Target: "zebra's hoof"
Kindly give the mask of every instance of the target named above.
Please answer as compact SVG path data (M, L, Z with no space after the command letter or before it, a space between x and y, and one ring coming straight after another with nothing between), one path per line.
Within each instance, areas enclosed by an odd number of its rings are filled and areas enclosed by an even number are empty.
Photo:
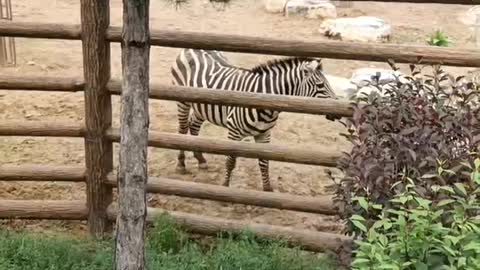
M227 187L229 187L229 182L224 182L223 181L222 186Z
M265 192L273 192L273 188L271 187L264 187L263 190Z
M176 172L180 174L187 174L187 170L186 167L182 166L177 166L176 168Z
M208 169L208 165L205 161L205 163L200 163L198 164L198 168L201 170L207 170Z

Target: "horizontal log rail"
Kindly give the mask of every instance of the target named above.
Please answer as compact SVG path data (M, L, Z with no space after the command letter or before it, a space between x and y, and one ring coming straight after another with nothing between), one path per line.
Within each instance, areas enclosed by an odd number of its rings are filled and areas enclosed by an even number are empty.
M296 113L301 113L323 115L329 114L344 117L351 117L353 114L353 109L349 102L345 101L329 99L319 99L277 95L250 93L231 91L223 91L206 88L201 88L169 85L163 84L151 84L150 89L150 98L164 100L179 101L225 105L268 109ZM120 95L122 90L120 80L112 80L108 85L109 90L114 94Z
M313 165L332 167L336 167L336 162L340 156L340 153L322 150L314 146L300 148L302 147L283 146L272 144L263 144L244 142L239 142L200 137L163 132L149 132L149 146L169 149L191 151L197 151L214 154L223 155L234 155L238 157L253 158L259 158L276 161ZM120 133L119 129L111 129L107 131L107 135L113 142L120 142Z
M150 87L150 98L163 100L192 102L236 106L255 108L261 108L288 112L321 115L336 115L342 117L350 117L354 114L349 102L339 100L307 98L287 96L248 93L229 91L220 91L212 89L177 86L162 84L152 83ZM57 91L70 92L83 91L84 84L81 78L67 77L38 77L10 76L0 75L0 89L19 90L48 91ZM121 95L121 82L117 79L109 82L108 87L111 93L117 95Z
M375 44L334 41L317 42L298 40L288 40L260 37L232 35L168 30L151 30L151 45L180 48L210 49L242 53L249 53L273 55L319 57L341 59L385 62L390 59L400 63L410 63L439 64L455 66L474 67L480 66L480 55L477 50L465 49L442 48L430 46L419 46L392 44ZM0 36L58 39L81 39L80 25L41 24L37 23L23 23L7 21L0 21ZM109 27L107 38L113 42L121 42L121 27Z
M81 25L69 24L47 23L16 22L10 21L0 21L0 36L5 36L25 38L57 39L74 40L81 40Z
M183 181L164 178L149 177L147 187L148 192L192 198L219 201L279 209L331 215L335 215L337 213L334 208L331 196L322 196L312 197L300 196L282 193L275 193L258 191L232 188L208 184L197 183L189 181ZM118 186L116 175L110 173L106 183L114 187Z
M0 165L0 181L60 181L77 182L81 182L85 181L85 167L83 166L61 165L57 166L53 165L48 165L32 164L30 165Z
M225 155L234 155L239 157L252 158L261 158L269 160L322 166L335 167L340 154L336 152L323 150L316 147L305 147L283 146L272 144L261 144L245 142L239 142L209 138L205 138L164 132L149 132L149 146L176 150L197 151L214 154ZM84 137L84 124L73 124L69 123L26 121L24 122L16 121L0 122L0 136L31 136L54 137ZM120 130L115 128L106 131L108 138L115 142L120 142Z
M67 220L86 220L88 211L85 201L79 200L0 200L0 219L44 219Z
M33 76L16 76L0 75L0 89L17 90L51 91L75 92L84 90L84 84L83 79L79 78L75 78L46 76L37 77Z
M381 2L388 3L386 2L399 3L406 3L427 4L443 4L464 5L476 5L480 3L478 0L337 0L338 3L339 1L346 2Z
M445 48L429 46L418 46L394 44L381 44L359 43L340 41L319 41L287 40L276 38L246 36L167 30L151 30L151 44L157 46L214 50L243 53L290 56L311 57L318 57L334 59L357 60L379 62L385 62L391 59L398 63L405 63L438 64L454 66L475 67L480 66L480 55L478 50ZM119 42L121 38L121 27L110 27L108 34L110 41Z
M152 222L155 218L164 213L170 214L180 226L192 233L215 236L223 232L240 232L249 230L261 237L266 237L276 239L280 238L285 240L291 244L297 246L299 245L305 249L318 252L332 251L340 252L351 244L351 238L338 234L297 229L285 227L254 223L250 223L197 215L179 212L160 210L162 209L147 208L147 221ZM118 206L112 203L107 210L110 220L115 221L117 216Z
M0 121L0 136L31 136L54 137L83 137L85 133L85 128L83 124L78 124L67 122L27 121L12 121Z

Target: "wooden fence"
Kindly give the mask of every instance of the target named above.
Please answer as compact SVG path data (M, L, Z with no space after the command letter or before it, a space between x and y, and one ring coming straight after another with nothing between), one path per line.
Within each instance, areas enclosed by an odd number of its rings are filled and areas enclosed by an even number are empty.
M113 155L112 144L120 139L119 130L111 127L111 95L121 95L121 85L119 79L110 79L110 42L121 42L121 28L109 26L109 0L81 0L81 25L70 25L4 22L0 22L0 36L35 38L81 40L83 45L84 78L52 77L0 76L0 89L44 91L84 92L86 110L85 123L33 122L0 122L0 136L85 137L86 168L76 166L0 165L0 181L54 181L87 182L87 201L62 201L0 200L0 218L51 219L70 219L87 220L90 233L99 236L109 232L116 215L116 206L112 201L112 189L117 185L113 170ZM172 31L152 30L151 35L151 45L183 48L214 49L225 51L276 55L313 56L328 58L375 61L385 61L391 59L401 63L436 63L455 66L480 67L480 54L475 50L463 50L423 46L377 45L332 41L324 42L289 41L265 38ZM152 99L173 100L263 108L290 112L323 115L327 114L347 117L352 115L352 110L347 102L304 98L243 93L158 84L152 84L150 94ZM284 194L245 190L160 178L149 178L148 192L281 209L332 215L336 213L330 196L307 197ZM234 152L236 156L334 167L339 154L313 147L305 148L267 144L255 144L189 136L160 132L150 132L149 146L171 149L179 149L226 155ZM279 236L314 251L338 250L351 241L348 237L330 233L294 230L283 227L239 222L184 213L171 212L178 221L194 232L213 234L223 230L239 230L247 227L263 236ZM149 209L149 215L156 215L161 210ZM429 2L451 2L446 0ZM463 5L467 2L455 0Z

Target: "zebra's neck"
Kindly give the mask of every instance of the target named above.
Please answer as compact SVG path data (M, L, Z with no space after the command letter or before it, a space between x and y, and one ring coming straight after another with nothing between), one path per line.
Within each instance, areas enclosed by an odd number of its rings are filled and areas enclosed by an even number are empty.
M243 77L244 83L242 89L244 91L260 93L266 94L285 95L296 95L299 79L301 75L297 68L293 67L272 66L267 68L269 69L261 72L244 72Z

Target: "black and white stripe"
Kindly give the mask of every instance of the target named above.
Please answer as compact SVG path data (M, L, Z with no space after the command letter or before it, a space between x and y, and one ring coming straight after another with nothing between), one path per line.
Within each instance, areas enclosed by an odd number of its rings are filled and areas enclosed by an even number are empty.
M173 83L179 85L224 90L249 92L269 94L324 98L337 98L322 71L322 65L320 59L306 58L290 58L271 61L251 69L240 68L232 65L221 52L189 49L183 49L172 66ZM253 136L256 143L270 143L271 130L275 125L278 118L279 112L265 109L254 109L231 106L178 102L179 133L186 134L190 131L190 135L197 136L204 121L208 121L214 124L228 129L228 139L236 141L240 141L246 137ZM272 191L269 179L268 160L259 159L259 164L262 176L264 191ZM236 156L228 156L226 160L226 173L224 185L228 187L236 161ZM184 151L179 151L177 169L181 172L186 173ZM195 152L194 157L199 161L199 168L207 169L207 163L201 152ZM189 113L192 108L194 113Z

